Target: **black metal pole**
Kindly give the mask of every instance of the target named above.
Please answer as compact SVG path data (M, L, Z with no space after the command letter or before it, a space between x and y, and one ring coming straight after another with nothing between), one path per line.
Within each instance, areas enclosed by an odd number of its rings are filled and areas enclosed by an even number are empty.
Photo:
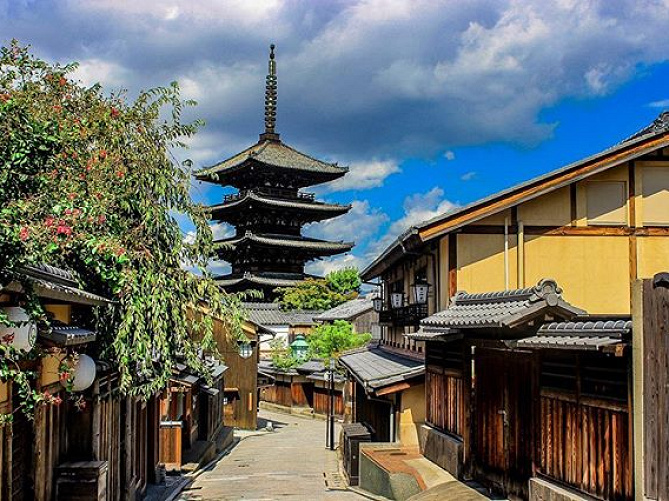
M331 359L330 380L330 444L330 450L334 450L334 431L335 425L334 420L335 410L334 387L335 376L334 367L334 359Z
M330 405L330 399L328 398L327 410L326 423L326 448L330 447L329 446L330 429L329 431L330 424L330 412L331 414ZM327 373L328 375L328 381L324 381L328 386L328 390L329 388L329 373Z

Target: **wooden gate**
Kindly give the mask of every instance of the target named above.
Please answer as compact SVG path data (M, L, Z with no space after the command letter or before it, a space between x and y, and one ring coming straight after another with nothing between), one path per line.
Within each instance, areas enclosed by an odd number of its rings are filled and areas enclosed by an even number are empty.
M481 349L476 351L475 360L475 420L474 468L476 477L484 484L497 491L527 497L527 484L531 474L532 428L532 358L529 354L496 350Z
M160 423L159 438L159 452L160 462L164 464L168 470L180 470L182 462L182 421L163 421Z

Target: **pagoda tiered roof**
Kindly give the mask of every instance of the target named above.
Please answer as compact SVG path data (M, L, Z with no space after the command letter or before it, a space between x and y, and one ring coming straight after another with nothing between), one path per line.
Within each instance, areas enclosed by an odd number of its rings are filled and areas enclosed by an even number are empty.
M300 213L304 221L317 221L344 214L352 207L347 205L332 204L314 201L312 197L305 197L301 194L288 198L284 198L262 193L262 190L246 190L237 194L226 196L224 203L211 206L208 209L213 219L221 221L229 220L231 216L235 219L241 218L239 211L255 208L262 210L268 210L275 209Z
M243 289L257 287L291 287L311 276L298 273L258 272L246 272L241 274L236 273L219 276L215 280L218 285L227 288L235 287Z
M244 248L287 248L303 254L309 255L328 256L350 251L355 244L351 242L333 242L296 235L274 234L258 234L248 231L242 236L237 236L227 239L220 240L214 243L215 250L221 255L237 252Z
M283 171L290 175L296 186L307 186L333 180L343 176L348 172L348 168L339 166L335 163L329 163L318 160L287 145L278 139L265 139L261 138L259 142L239 153L210 167L198 171L195 175L196 179L224 185L239 186L237 179L242 171L253 171L254 175L260 177L270 174L270 170Z

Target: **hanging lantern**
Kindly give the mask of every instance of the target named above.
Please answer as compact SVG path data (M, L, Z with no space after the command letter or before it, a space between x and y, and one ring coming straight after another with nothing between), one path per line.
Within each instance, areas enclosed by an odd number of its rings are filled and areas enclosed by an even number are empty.
M80 354L77 361L72 369L73 377L71 391L81 392L89 388L94 382L96 375L96 365L94 360L89 356L84 354ZM62 386L67 386L67 381L61 381Z
M26 352L31 350L34 346L37 334L37 327L35 323L31 321L27 313L23 308L17 307L8 307L3 309L11 321L18 324L10 328L4 325L0 325L0 343L6 346L10 346L17 350Z
M425 282L415 282L411 287L413 292L413 296L415 304L426 304L428 295L429 288L429 284Z
M383 302L384 304L383 298L379 296L375 296L372 300L373 310L376 312L381 312L383 309Z
M404 294L400 292L394 292L392 293L391 294L391 304L392 308L396 309L402 307L404 302Z
M244 359L247 359L252 356L253 352L253 347L251 343L252 342L239 340L238 343L238 349L240 357Z
M300 360L306 358L309 348L309 346L303 334L298 334L295 340L290 344L290 348L292 353L294 357Z

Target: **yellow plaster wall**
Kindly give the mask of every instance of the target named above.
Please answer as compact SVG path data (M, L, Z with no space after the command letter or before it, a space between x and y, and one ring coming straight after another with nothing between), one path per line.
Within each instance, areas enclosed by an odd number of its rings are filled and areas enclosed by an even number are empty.
M669 237L639 237L637 240L637 270L638 278L652 278L656 273L669 271Z
M491 225L496 226L503 225L506 217L508 217L510 222L511 213L510 215L510 210L505 210L489 216L472 224L481 225Z
M450 295L448 288L449 283L448 278L449 259L448 244L449 236L447 235L439 240L439 266L438 271L440 287L439 290L439 300L437 309L440 311L444 309L448 306Z
M571 210L570 191L569 187L566 187L519 205L517 214L518 220L523 222L525 225L546 226L565 226L571 224Z
M59 369L61 361L64 359L65 355L47 355L41 359L40 382L41 387L45 387L59 382Z
M669 207L666 203L669 197L666 189L655 193L652 189L645 189L646 193L652 197L649 202L648 207L644 207L644 179L646 179L648 174L654 171L664 173L665 180L669 165L669 161L665 161L645 162L641 161L636 164L635 177L636 222L637 226L652 225L666 226L669 225Z
M401 408L399 414L399 440L404 446L418 445L418 430L425 420L425 385L421 384L410 388L402 392L401 397Z
M576 207L577 217L576 226L588 226L587 213L587 186L589 182L602 181L621 181L627 183L629 176L629 165L626 163L608 170L599 174L589 177L585 180L577 183L576 194ZM626 218L629 214L628 203L625 203Z
M605 236L526 236L525 249L525 281L528 286L536 283L542 278L554 278L563 289L563 294L566 300L592 314L630 314L629 257L629 238Z
M458 266L457 282L459 290L474 293L493 291L500 291L505 289L504 272L504 235L491 235L457 234L458 244L457 254ZM516 235L509 235L509 289L517 288L517 262Z
M71 321L71 305L47 304L43 306L45 310L53 314L55 319L68 325Z
M0 404L8 401L9 397L9 386L7 382L0 382Z

